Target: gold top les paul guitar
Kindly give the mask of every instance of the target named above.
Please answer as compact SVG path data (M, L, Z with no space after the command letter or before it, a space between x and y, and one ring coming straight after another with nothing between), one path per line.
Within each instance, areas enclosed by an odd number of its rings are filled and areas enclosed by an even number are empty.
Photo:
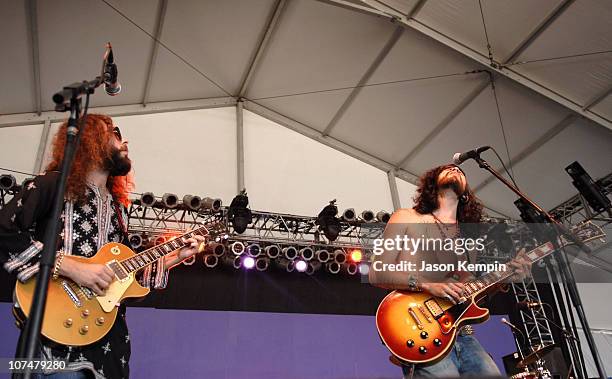
M379 305L376 315L376 325L382 341L393 355L402 362L408 364L429 365L437 362L447 355L454 344L459 328L464 325L485 322L489 317L489 310L478 306L477 303L484 298L486 294L495 290L501 282L510 277L514 273L509 272L491 272L475 280L465 282L464 298L458 304L454 304L445 299L435 297L426 292L413 292L396 290L387 295ZM601 228L591 223L586 223L578 226L574 232L579 239L586 242L602 238L605 234ZM526 255L531 262L537 262L555 251L552 243L548 242L530 251ZM564 240L561 244L568 244Z
M42 334L49 339L58 343L71 346L82 346L96 342L108 333L115 321L119 304L123 299L142 297L148 294L150 290L140 285L135 278L136 272L150 265L162 257L187 245L186 240L196 235L204 236L208 240L226 232L220 223L209 226L203 226L157 246L137 254L128 247L119 243L106 243L92 258L73 256L70 258L86 264L104 264L112 270L115 277L103 296L96 296L91 289L84 287L65 277L60 277L56 280L50 280L42 325ZM25 315L29 315L37 279L34 277L24 283L17 282L15 292L18 304Z

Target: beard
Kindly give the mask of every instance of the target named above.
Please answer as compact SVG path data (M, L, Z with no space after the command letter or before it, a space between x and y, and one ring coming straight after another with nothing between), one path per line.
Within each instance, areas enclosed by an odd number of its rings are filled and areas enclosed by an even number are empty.
M460 181L458 177L454 175L450 176L446 176L440 179L437 184L439 190L451 189L458 197L462 196L466 190L465 186L462 181Z
M105 168L109 173L110 176L125 176L130 172L131 168L131 160L126 156L122 156L121 153L124 150L114 148L109 159L108 157L105 163Z

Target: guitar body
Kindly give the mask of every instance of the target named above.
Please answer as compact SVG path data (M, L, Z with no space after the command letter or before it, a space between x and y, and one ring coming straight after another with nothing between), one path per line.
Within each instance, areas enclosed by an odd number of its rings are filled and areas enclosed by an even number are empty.
M88 345L97 341L107 334L115 322L119 303L125 298L146 296L150 290L143 287L134 279L134 273L130 273L122 281L116 277L107 290L104 296L97 296L89 289L81 287L68 278L60 277L56 280L50 280L42 327L42 334L49 339L63 345L78 346ZM69 258L88 264L108 264L114 261L120 261L135 255L133 251L125 245L117 243L109 243L103 246L92 258L73 256ZM33 277L25 283L17 282L15 291L18 304L25 315L29 315L33 299L37 279Z
M458 330L462 325L484 322L489 318L489 310L478 306L473 298L468 298L465 302L455 305L445 299L434 297L426 292L413 292L396 290L387 295L379 305L376 315L376 324L380 337L391 353L401 361L407 364L428 365L433 364L444 358L450 351L455 341Z

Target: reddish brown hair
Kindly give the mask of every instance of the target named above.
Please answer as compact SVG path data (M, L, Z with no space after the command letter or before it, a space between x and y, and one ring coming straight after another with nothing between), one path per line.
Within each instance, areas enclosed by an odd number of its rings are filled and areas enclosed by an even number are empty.
M451 164L436 167L428 171L420 177L416 195L415 196L415 206L412 208L421 214L428 214L439 208L438 195L438 186L437 181L441 172L448 168L456 166ZM459 203L457 210L457 220L461 223L477 223L481 222L483 215L483 206L470 188L466 183L466 189Z
M114 125L112 119L106 115L94 114L88 114L80 133L80 140L67 182L66 196L78 202L84 201L87 187L86 177L91 171L99 167L104 167L104 163L110 158L112 153L110 141L114 137L113 130ZM129 203L128 193L133 187L133 178L131 172L125 176L115 177L109 176L107 183L107 188L115 200L127 207ZM54 138L52 146L51 162L47 166L46 171L60 171L66 142L67 122L63 122Z

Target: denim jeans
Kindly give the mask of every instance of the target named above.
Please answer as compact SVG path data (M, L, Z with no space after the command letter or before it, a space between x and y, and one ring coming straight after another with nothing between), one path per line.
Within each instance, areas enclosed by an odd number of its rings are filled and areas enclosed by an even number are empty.
M493 360L480 344L477 339L470 335L463 336L459 335L455 344L451 351L447 356L437 363L433 365L422 367L417 367L414 372L414 378L455 378L461 376L488 377L500 376L501 374ZM402 366L404 377L408 378L409 366Z

